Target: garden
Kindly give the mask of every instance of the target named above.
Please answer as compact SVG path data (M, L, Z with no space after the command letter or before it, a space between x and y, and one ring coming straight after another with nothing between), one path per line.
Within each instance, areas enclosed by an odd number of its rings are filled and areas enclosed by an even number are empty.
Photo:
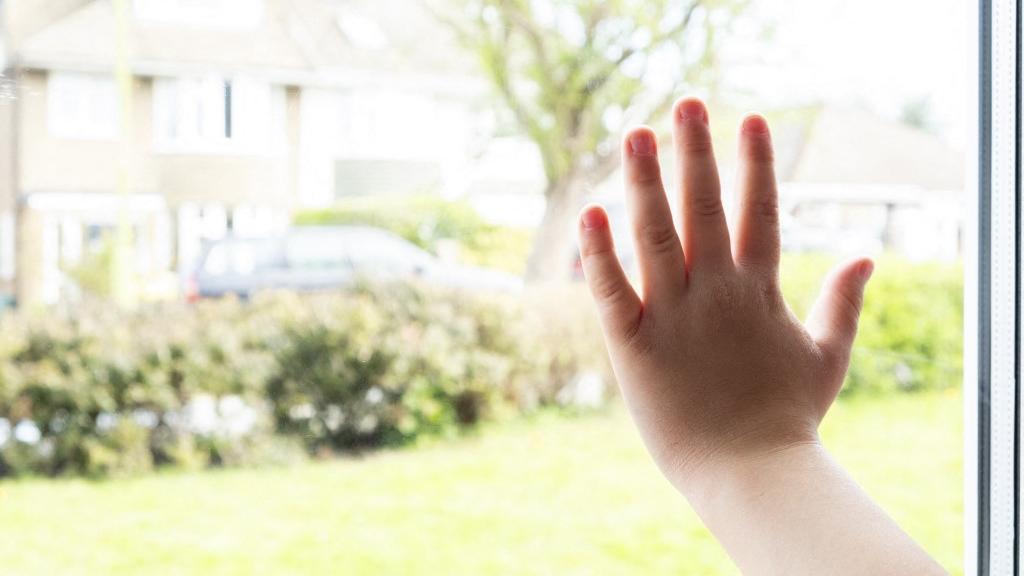
M131 312L86 305L36 315L27 311L6 315L0 327L0 475L0 549L14 573L165 573L169 566L186 573L278 573L285 569L303 572L402 573L416 567L431 573L593 573L729 572L728 562L686 506L663 482L638 443L619 401L584 285L527 289L521 294L473 294L411 283L362 285L348 292L311 295L268 293L246 302L231 299L151 306ZM859 480L953 571L959 570L961 508L961 272L958 266L882 259L868 294L852 367L842 397L825 425L825 440ZM786 294L798 315L806 310L832 260L815 256L787 256L782 271ZM45 552L57 542L73 543L56 555Z

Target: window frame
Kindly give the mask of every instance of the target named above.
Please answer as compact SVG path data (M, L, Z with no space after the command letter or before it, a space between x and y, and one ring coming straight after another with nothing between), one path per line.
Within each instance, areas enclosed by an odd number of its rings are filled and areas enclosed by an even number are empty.
M979 121L972 154L976 181L969 184L968 245L965 272L965 445L965 575L1020 574L1021 539L1020 535L1022 458L1021 393L1022 320L1021 287L1024 282L1021 265L1023 232L1021 207L1022 129L1022 0L979 0L976 59L979 84L975 102Z
M117 84L114 76L109 74L71 71L49 71L46 75L46 122L48 135L54 139L96 142L115 142L120 136L120 120L121 112L118 102Z
M153 80L152 114L154 121L152 139L155 153L168 155L213 155L274 157L286 153L288 96L286 87L263 78L232 75L206 74L200 75L156 76ZM253 100L259 103L255 108L252 104Z

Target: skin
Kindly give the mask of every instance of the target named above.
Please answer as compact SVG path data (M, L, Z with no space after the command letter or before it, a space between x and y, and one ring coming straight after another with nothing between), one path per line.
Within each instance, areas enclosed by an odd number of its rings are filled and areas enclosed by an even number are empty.
M675 104L672 120L680 215L674 220L661 176L655 134L646 126L626 134L622 152L627 194L639 264L639 289L629 282L616 255L606 213L598 206L587 206L580 215L579 235L584 273L595 300L613 364L623 395L647 448L666 478L684 495L745 574L942 574L946 573L872 501L827 453L819 441L818 427L839 392L848 367L866 284L874 268L868 259L853 260L831 273L805 325L786 306L779 285L780 230L771 134L765 118L750 114L741 125L735 226L730 231L722 206L719 178L704 103L687 97Z

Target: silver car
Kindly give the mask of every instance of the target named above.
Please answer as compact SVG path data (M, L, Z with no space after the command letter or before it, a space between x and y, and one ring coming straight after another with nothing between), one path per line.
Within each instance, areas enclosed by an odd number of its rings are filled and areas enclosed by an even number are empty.
M443 263L426 251L388 231L364 226L324 226L320 227L298 227L281 236L266 238L247 238L229 237L205 245L197 267L185 288L188 300L234 295L245 299L262 290L291 290L299 292L321 291L349 287L359 278L388 281L395 280L421 279L429 283L470 290L515 291L521 289L521 279L499 271Z

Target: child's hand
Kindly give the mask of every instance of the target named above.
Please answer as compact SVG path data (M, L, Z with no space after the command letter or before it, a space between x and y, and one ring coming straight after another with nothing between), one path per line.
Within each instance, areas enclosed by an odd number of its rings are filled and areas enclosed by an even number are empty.
M847 370L865 286L874 265L868 260L853 261L837 270L828 281L805 326L792 315L780 293L778 275L780 245L778 207L771 139L764 118L748 116L741 129L737 213L731 236L726 224L705 106L689 98L675 105L673 119L681 211L679 222L673 222L661 177L653 132L643 127L628 134L622 153L642 285L639 295L628 281L615 254L606 214L597 206L583 210L580 228L582 261L587 280L597 303L612 360L624 396L649 450L669 480L683 493L746 574L939 574L943 571L864 494L818 443L817 427L838 393Z
M606 216L599 207L586 208L581 217L581 253L586 277L599 307L612 360L624 394L650 452L669 479L685 492L705 467L817 440L817 427L842 386L856 330L863 290L873 268L869 260L848 263L831 277L805 329L787 307L780 292L778 276L780 244L778 207L771 138L764 118L748 116L741 127L736 220L731 236L721 204L719 179L705 109L701 101L688 99L676 105L673 124L681 213L679 222L673 222L660 173L654 134L644 127L633 131L625 139L623 159L642 284L639 296L628 282L615 255Z

